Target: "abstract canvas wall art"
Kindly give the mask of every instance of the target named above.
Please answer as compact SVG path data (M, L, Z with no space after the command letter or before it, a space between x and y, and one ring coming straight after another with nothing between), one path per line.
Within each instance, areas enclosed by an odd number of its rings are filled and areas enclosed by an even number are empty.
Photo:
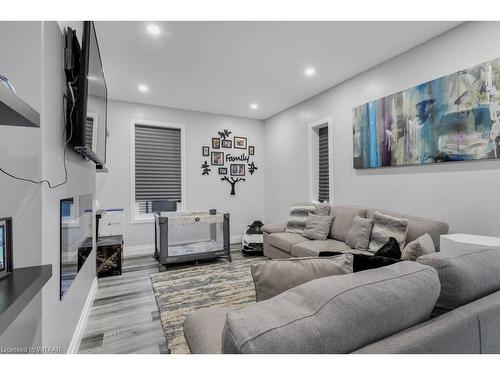
M356 107L353 111L354 168L358 169L458 161L500 158L500 58L492 60L451 74L386 97Z

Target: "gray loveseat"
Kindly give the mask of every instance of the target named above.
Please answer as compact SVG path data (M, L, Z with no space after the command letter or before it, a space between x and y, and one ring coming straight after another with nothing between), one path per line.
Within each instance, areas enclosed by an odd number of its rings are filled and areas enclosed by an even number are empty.
M436 253L420 257L416 262L404 261L388 266L356 273L320 278L298 286L267 300L250 305L235 311L223 308L208 308L191 313L184 322L184 335L192 353L500 353L500 249L481 248L444 254Z
M310 240L297 233L290 233L286 232L286 224L265 224L262 229L264 233L264 255L270 258L284 258L293 257L316 256L322 251L348 252L353 253L374 254L367 251L351 249L345 242L355 216L373 218L375 211L398 218L408 219L408 225L406 243L408 243L427 233L432 237L436 250L439 251L439 239L440 235L448 233L449 227L447 223L432 219L391 212L389 211L349 206L331 206L329 214L335 217L327 240Z

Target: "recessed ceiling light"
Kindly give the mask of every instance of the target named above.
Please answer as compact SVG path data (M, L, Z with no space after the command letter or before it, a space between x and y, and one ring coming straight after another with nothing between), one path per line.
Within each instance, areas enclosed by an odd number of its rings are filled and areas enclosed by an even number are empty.
M138 87L139 91L143 92L147 92L149 90L148 86L144 85L145 84L142 84L138 85Z
M305 69L304 73L305 75L310 77L311 76L315 75L316 72L314 68L312 67L308 67L310 68Z
M250 108L254 110L258 109L258 104L256 103L252 103L250 106Z
M159 35L161 32L161 30L158 25L154 24L150 24L149 26L148 24L147 30L150 34L155 35Z

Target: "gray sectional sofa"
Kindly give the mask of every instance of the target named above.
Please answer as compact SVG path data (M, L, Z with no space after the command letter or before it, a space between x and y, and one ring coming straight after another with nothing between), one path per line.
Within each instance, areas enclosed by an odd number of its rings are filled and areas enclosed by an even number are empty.
M323 251L328 251L373 254L367 251L351 249L345 242L349 231L353 223L355 216L372 218L375 212L378 211L384 214L399 218L408 219L408 225L406 243L408 243L427 233L432 237L436 250L439 251L439 239L440 235L448 233L449 228L448 224L437 220L426 218L413 216L381 210L349 206L332 206L329 211L330 215L335 217L327 240L310 240L299 234L286 232L286 224L265 224L262 229L264 234L264 255L270 258L282 258L312 256L316 256ZM323 206L320 211L325 212Z
M404 261L385 267L349 274L325 277L313 280L286 291L274 297L234 311L223 308L210 308L197 311L189 315L184 323L184 335L192 353L500 353L500 249L482 248L424 255L415 261Z

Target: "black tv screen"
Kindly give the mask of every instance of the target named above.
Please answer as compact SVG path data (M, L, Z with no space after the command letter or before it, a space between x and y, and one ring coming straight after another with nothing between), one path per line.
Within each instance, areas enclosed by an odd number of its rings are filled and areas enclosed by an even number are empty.
M90 21L84 21L81 51L74 30L68 30L67 39L67 50L70 45L70 53L66 52L66 58L74 60L72 64L66 64L66 75L73 91L68 104L68 120L67 138L76 151L98 164L105 165L106 161L107 100L107 88L94 23Z

